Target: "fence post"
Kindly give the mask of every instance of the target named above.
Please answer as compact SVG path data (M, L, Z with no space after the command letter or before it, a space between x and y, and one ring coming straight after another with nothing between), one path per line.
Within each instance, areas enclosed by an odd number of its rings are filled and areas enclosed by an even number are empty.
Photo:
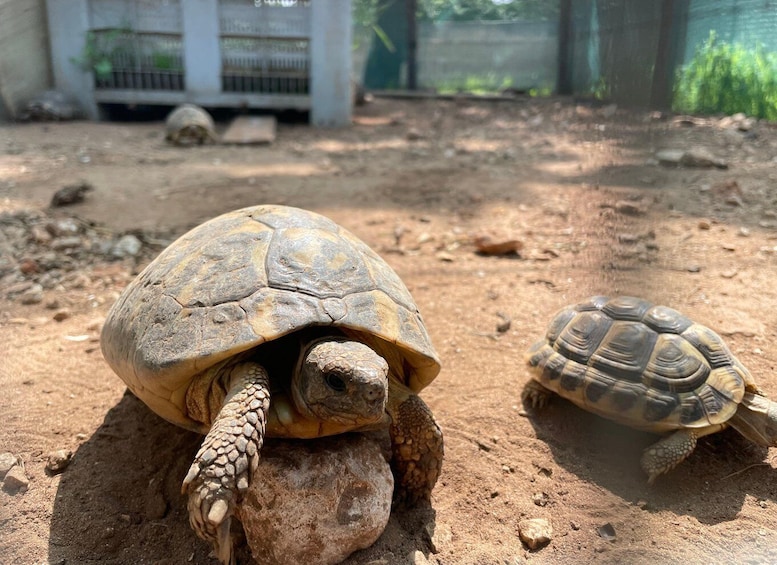
M195 101L199 95L210 95L219 94L221 90L221 75L220 26L218 0L185 0L181 2L183 34L183 49L185 69L185 85L187 94L191 101Z
M571 11L571 0L560 0L559 9L558 32L558 62L556 92L562 95L567 95L572 94L571 68L570 61L572 60L571 45L570 37L572 32Z
M46 0L52 71L55 88L73 96L80 104L89 119L99 119L98 110L94 95L94 79L91 71L80 68L78 62L83 58L89 27L89 9L87 0Z
M351 89L351 0L330 0L326 2L318 0L311 2L311 35L310 39L311 121L314 126L339 127L350 125L351 121L352 96Z
M676 67L681 63L685 46L685 40L687 29L689 0L662 0L660 29L652 80L652 86L650 102L651 107L659 109L670 109L672 105L675 74Z

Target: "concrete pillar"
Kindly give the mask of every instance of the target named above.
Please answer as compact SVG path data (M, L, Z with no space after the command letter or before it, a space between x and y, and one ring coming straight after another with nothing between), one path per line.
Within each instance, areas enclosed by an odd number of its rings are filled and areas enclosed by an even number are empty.
M311 123L316 126L331 127L343 127L351 124L352 97L351 90L351 0L329 0L325 2L319 0L311 2L310 71L311 79Z
M194 95L213 95L221 92L221 57L219 39L219 13L217 0L185 0L181 2L183 31L183 48L186 88L187 94Z
M88 0L46 0L51 54L51 64L55 88L76 97L89 119L98 119L98 110L94 98L94 80L91 72L80 67L75 61L82 60L89 27Z

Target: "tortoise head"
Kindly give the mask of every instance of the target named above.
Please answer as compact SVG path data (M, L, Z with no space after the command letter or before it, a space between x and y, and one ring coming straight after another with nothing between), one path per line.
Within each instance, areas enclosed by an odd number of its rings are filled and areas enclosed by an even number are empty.
M341 339L325 338L313 342L302 348L299 362L292 378L292 392L297 411L314 419L358 426L377 423L384 417L388 395L388 362L371 348L360 342Z
M729 422L740 433L752 441L760 445L771 447L777 446L777 403L768 399L762 395L748 391L744 395L742 401L734 415Z

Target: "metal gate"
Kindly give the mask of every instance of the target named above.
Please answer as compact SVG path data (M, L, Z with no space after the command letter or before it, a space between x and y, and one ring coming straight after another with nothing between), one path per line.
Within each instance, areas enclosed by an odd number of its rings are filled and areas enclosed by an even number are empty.
M310 45L310 1L247 0L219 0L222 92L244 92L268 94L293 94L305 95L309 93Z

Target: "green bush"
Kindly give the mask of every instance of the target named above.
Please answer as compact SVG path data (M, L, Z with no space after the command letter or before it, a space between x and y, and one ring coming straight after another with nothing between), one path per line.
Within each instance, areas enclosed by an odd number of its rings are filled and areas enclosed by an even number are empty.
M711 32L710 36L696 51L690 63L679 70L674 89L674 109L681 112L708 114L722 113L731 114L742 112L750 116L777 121L777 52L768 52L760 45L750 50L740 44L717 41L715 33Z

